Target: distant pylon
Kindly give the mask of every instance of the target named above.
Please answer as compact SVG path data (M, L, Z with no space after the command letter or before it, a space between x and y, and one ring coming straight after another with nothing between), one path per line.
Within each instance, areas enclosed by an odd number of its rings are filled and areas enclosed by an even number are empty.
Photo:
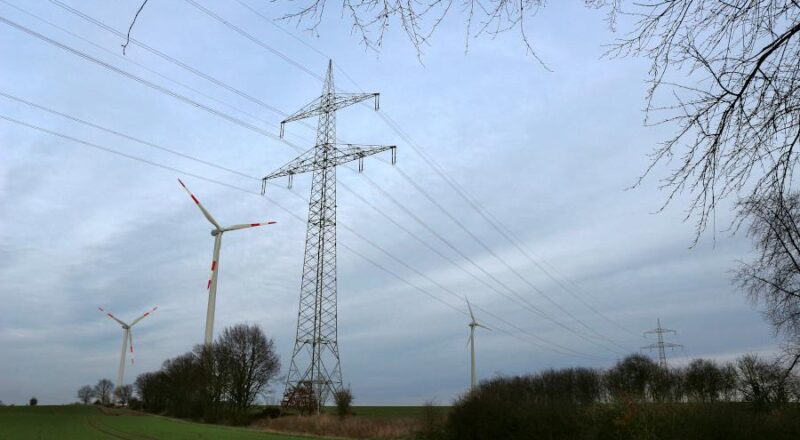
M644 335L653 334L657 334L657 342L640 348L650 350L657 349L659 357L659 364L665 371L668 367L665 348L674 348L681 347L683 345L666 342L664 342L663 334L670 333L676 334L676 330L662 328L660 322L660 317L657 321L657 328L655 329L644 332Z
M375 111L379 108L379 93L336 93L333 80L332 61L329 62L322 94L313 101L281 122L281 137L286 123L317 116L319 120L315 146L279 169L263 178L262 194L269 179L287 176L290 185L295 174L313 172L309 208L296 337L281 405L306 410L313 408L317 413L331 394L343 388L337 337L336 209L336 166L355 160L359 160L359 171L363 170L363 157L390 150L395 163L395 146L336 144L336 123L335 112L340 109L370 99L375 99Z

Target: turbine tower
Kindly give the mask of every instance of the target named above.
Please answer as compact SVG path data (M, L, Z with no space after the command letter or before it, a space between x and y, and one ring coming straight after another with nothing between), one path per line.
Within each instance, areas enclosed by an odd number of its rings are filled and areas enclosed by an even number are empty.
M681 347L683 345L666 342L664 340L663 335L669 333L677 334L675 330L662 328L660 322L660 317L657 321L657 328L655 329L644 332L644 335L651 334L657 334L657 342L641 348L642 349L657 349L659 357L659 364L665 371L668 367L665 348L674 348Z
M465 296L466 303L467 303L471 319L470 323L468 325L470 328L470 334L468 342L470 346L471 350L471 383L470 389L473 390L476 388L477 383L475 359L475 341L474 336L475 328L478 327L486 329L491 331L491 328L479 323L476 319L471 308L471 306L467 298Z
M134 352L131 328L151 313L155 311L158 307L155 307L128 324L122 321L110 313L105 311L102 307L98 307L99 310L115 321L120 324L123 330L122 347L116 385L118 387L123 386L123 378L125 365L126 353L128 349L128 343L130 343L130 351L132 357Z
M210 234L215 238L209 278L207 285L208 295L208 301L204 340L205 345L211 344L213 337L213 331L218 272L219 272L219 261L221 242L223 233L230 231L277 223L274 221L268 221L261 223L242 224L225 227L220 226L218 222L210 214L182 181L178 179L179 182L190 196L205 217L214 227Z
M396 146L336 144L336 111L366 100L374 99L376 112L379 107L379 93L336 93L333 80L332 61L329 60L327 73L321 95L281 122L281 137L286 123L318 116L318 126L315 146L262 179L262 195L268 180L287 176L291 187L293 175L301 173L312 172L312 184L308 212L307 228L296 337L281 405L318 412L330 394L343 389L337 336L336 212L336 166L355 160L359 160L359 171L363 170L363 158L377 153L392 150L392 164L396 158Z

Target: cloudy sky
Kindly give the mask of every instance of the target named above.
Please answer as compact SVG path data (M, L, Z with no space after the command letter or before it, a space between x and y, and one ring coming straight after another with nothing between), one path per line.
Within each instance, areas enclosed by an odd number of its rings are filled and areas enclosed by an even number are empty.
M495 330L477 335L479 377L576 365L603 367L653 341L636 336L660 322L679 333L671 340L686 347L668 354L675 364L697 356L728 360L744 352L771 353L777 345L759 314L732 285L730 270L750 253L747 237L727 232L730 213L718 210L716 226L692 249L693 225L684 221L686 202L681 196L661 214L653 214L665 200L657 181L669 168L659 167L639 188L628 190L649 163L647 155L674 127L644 128L642 108L648 65L640 60L602 60L603 45L613 40L600 12L584 8L581 2L553 2L529 23L529 34L552 73L527 56L516 34L472 40L465 55L463 21L458 11L443 24L420 60L398 27L392 28L380 53L366 51L332 2L316 36L290 25L276 28L234 0L196 0L273 50L249 40L182 0L152 0L140 16L132 36L165 58L132 43L122 57L121 38L51 1L0 0L0 29L0 325L0 401L19 404L36 395L42 403L71 403L79 386L116 376L121 329L97 310L99 305L128 320L157 305L160 309L134 328L135 364L127 366L126 383L202 341L207 296L205 288L213 241L208 223L176 182L181 177L219 221L226 224L275 219L278 225L226 234L223 244L215 329L238 323L256 323L274 338L284 365L288 365L295 331L310 176L297 176L290 191L281 180L261 199L258 179L298 155L293 148L272 138L282 117L318 96L328 56L335 60L337 85L343 90L380 91L382 115L359 105L338 113L338 138L355 143L398 145L398 164L393 168L386 157L369 159L361 176L351 166L338 169L338 233L339 341L344 381L352 387L357 404L417 404L432 399L444 404L465 390L469 383L468 330L462 294L471 297L480 319ZM63 4L116 31L125 32L139 0L116 2L63 0ZM304 149L312 147L314 120L287 126L287 141ZM271 19L287 12L282 2L243 0ZM119 136L31 106L23 100L117 132ZM488 223L475 206L505 225L513 242ZM473 206L448 184L434 166L468 193ZM407 138L385 122L395 120Z

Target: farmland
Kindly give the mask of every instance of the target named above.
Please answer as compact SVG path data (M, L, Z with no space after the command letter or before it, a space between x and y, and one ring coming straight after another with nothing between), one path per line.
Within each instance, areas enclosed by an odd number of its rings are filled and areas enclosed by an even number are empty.
M143 440L166 439L174 440L195 439L244 440L287 440L304 438L294 436L260 432L249 429L200 424L124 411L106 410L102 411L95 406L52 406L24 407L0 407L0 440L56 439L69 440L119 439L128 440Z

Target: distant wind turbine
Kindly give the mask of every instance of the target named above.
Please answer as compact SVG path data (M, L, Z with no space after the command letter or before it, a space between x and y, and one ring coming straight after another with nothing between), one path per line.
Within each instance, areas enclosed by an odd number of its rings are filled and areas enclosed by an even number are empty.
M476 372L475 359L475 344L474 333L476 327L480 327L490 331L492 329L478 322L475 317L471 308L471 306L467 298L465 297L466 302L468 307L471 319L470 323L468 324L470 328L470 334L468 342L471 348L471 390L474 390L477 384Z
M182 186L190 196L205 217L214 227L210 234L215 237L212 261L211 265L210 274L207 286L208 292L208 301L204 343L207 345L211 344L213 337L213 330L215 307L215 303L219 265L220 248L222 236L224 232L266 225L275 224L275 221L269 221L262 223L240 224L227 227L222 227L203 206L182 181L178 179Z
M102 307L98 307L98 309L112 319L120 324L123 330L122 348L116 384L117 387L123 386L123 378L125 363L126 353L128 349L128 345L130 342L130 350L132 358L131 360L133 364L133 356L134 352L131 328L158 308L156 307L145 313L133 321L129 324L122 321L109 312L105 311Z

